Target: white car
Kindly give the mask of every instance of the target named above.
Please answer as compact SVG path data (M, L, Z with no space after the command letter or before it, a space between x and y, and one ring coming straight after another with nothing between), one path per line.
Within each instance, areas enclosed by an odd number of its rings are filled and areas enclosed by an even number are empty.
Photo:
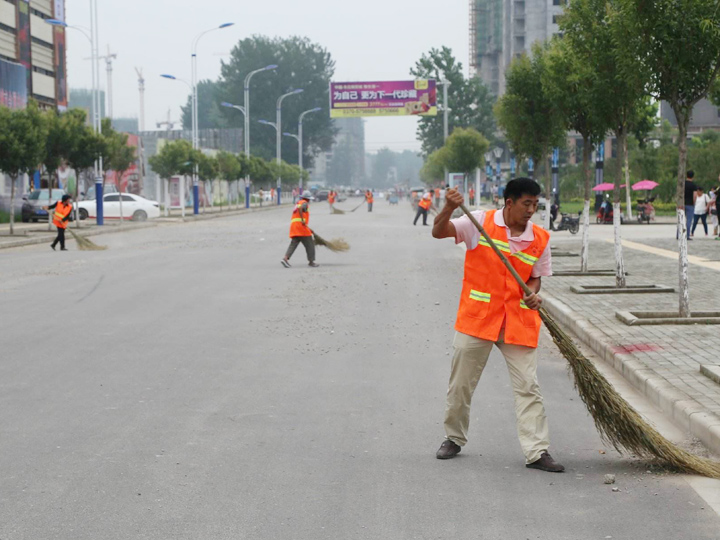
M130 193L112 193L103 195L103 215L104 219L120 219L120 197L122 197L122 206L123 220L143 221L149 218L156 218L160 216L160 211L158 203ZM78 210L80 219L96 218L96 200L86 200L78 203Z

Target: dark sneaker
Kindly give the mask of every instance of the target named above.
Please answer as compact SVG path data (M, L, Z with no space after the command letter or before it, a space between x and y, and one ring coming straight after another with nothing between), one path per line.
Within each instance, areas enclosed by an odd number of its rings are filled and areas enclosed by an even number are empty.
M308 263L308 266L313 267L319 267L319 265L313 261L313 262Z
M551 457L549 453L544 452L538 460L532 463L526 465L527 468L539 469L548 472L562 472L565 470L564 466L558 463Z
M69 250L65 248L61 248L61 251L67 251Z
M461 447L452 441L448 439L443 441L440 447L436 453L436 459L450 459L456 456L461 451Z
M282 258L281 263L284 267L289 268L291 267L290 263L287 260L283 259Z
M53 251L57 250L56 249L55 245L53 244L50 245L50 246Z

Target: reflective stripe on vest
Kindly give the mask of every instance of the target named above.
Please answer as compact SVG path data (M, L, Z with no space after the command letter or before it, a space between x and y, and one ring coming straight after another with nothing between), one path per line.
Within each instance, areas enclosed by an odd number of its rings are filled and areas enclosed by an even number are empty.
M470 293L469 298L477 301L490 303L491 296L490 293L486 293L474 290L471 290Z

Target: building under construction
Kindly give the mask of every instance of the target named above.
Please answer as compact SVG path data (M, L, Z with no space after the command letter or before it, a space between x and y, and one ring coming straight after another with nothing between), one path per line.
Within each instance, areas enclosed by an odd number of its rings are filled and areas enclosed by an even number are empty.
M562 13L566 0L469 0L470 59L471 75L478 75L496 96L502 95L505 90L505 72L513 58L525 52L529 52L533 43L545 41L559 32L557 22L558 16Z

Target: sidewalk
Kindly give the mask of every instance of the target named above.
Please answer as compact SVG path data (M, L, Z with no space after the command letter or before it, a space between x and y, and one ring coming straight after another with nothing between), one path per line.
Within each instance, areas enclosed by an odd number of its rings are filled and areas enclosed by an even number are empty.
M164 216L143 222L126 221L121 224L116 220L105 220L103 227L97 226L94 219L88 219L80 222L80 229L75 228L77 223L73 222L68 226L75 232L85 237L113 233L126 232L158 226L164 224L190 222L243 214L250 212L266 211L279 208L278 204L265 206L253 206L249 209L241 208L239 210L226 207L207 207L204 213L202 207L197 217L192 213L192 209L186 210L185 219L182 218L181 210L171 210L168 218ZM49 232L46 222L30 223L14 223L15 235L9 236L9 223L0 224L0 249L11 248L44 243L51 243L57 234L54 225ZM279 207L286 207L290 203L284 203ZM68 237L68 241L72 241L72 237Z
M720 454L720 325L685 325L627 326L616 318L616 311L642 310L678 311L678 277L677 244L674 239L635 240L623 243L628 285L654 284L675 287L675 293L613 294L574 294L569 288L574 285L614 285L614 276L588 277L555 276L543 279L544 305L555 319L619 372L636 388L688 433L700 440L714 453ZM720 310L720 242L697 237L690 245L690 306L693 311ZM601 240L592 241L591 225L590 269L614 269L614 248L612 242ZM580 254L581 236L571 237L565 233L554 233L550 243L555 251ZM553 270L580 270L580 257L553 257Z

